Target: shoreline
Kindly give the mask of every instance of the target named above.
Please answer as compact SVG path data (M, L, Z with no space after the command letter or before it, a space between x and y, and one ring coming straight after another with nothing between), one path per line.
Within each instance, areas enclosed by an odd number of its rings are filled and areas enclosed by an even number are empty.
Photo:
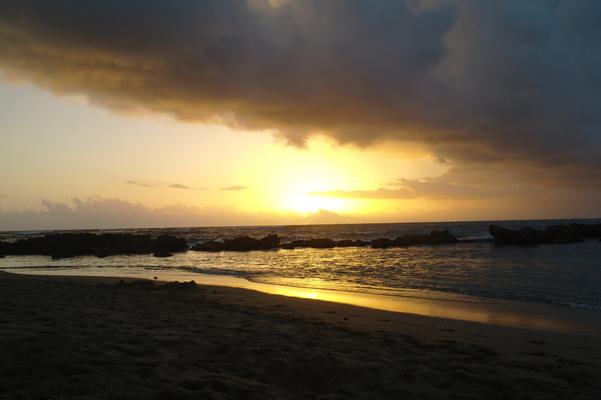
M81 270L73 269L56 271L39 269L16 272L13 270L7 273L38 276L83 276L125 279L142 279L153 280L156 276L159 281L194 281L199 284L224 287L248 289L263 293L352 305L371 309L411 314L430 317L489 324L500 326L540 330L601 338L601 319L598 311L588 310L529 302L522 302L499 299L489 299L457 294L445 294L439 298L377 294L330 289L319 289L254 282L241 277L225 275L194 273L160 274L156 273L116 274L82 274Z
M560 393L566 398L593 398L601 389L601 340L597 338L431 317L359 307L352 305L268 294L246 289L217 286L174 284L133 279L92 277L37 276L0 273L0 356L10 368L0 370L0 391L5 390L7 399L68 398L83 396L90 398L258 398L423 398L490 398L493 387L496 398L556 398Z

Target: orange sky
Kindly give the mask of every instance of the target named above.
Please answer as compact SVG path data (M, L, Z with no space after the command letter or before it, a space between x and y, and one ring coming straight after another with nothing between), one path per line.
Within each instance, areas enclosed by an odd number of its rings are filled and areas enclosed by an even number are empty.
M125 224L144 225L213 225L354 222L378 222L528 217L501 201L475 194L442 196L438 193L422 189L424 182L439 185L436 180L447 175L450 167L416 145L393 142L382 142L363 148L353 145L343 145L321 136L314 137L301 147L289 144L270 131L239 131L221 126L183 123L155 114L120 115L92 106L82 97L53 95L29 85L4 82L0 87L2 106L1 202L3 229L90 227L95 224L119 227ZM125 206L138 208L140 214L124 223ZM449 190L449 186L440 186L439 191ZM398 183L403 178L410 187Z
M6 0L0 8L0 230L40 228L354 222L380 222L598 217L601 213L601 71L598 18L600 6L594 2L413 1L238 0L211 2L169 1L143 6L138 2L119 1L54 3L38 0Z

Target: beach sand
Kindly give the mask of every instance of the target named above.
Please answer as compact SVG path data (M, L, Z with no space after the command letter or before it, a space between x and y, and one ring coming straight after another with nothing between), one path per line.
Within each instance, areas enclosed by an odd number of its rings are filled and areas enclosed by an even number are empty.
M349 305L266 294L245 289L129 280L119 283L119 279L104 278L28 276L0 273L0 399L314 399L379 399L601 399L601 338L505 327L369 309Z

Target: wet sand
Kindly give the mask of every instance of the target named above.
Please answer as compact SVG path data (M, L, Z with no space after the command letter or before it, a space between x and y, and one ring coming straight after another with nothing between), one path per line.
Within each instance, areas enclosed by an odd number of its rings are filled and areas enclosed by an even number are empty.
M26 276L0 273L0 399L232 399L342 399L346 398L437 399L597 399L601 398L601 338L508 327L376 310L343 304L266 294L244 289L210 286L166 284L159 282L103 278Z

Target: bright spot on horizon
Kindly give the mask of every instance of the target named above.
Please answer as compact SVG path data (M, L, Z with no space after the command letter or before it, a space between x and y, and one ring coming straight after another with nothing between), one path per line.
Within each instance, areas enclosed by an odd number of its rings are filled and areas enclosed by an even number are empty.
M334 198L329 198L318 196L313 196L308 193L295 193L290 196L287 206L290 210L298 212L302 214L312 213L316 213L320 211L325 211L341 213L349 210L349 200Z

